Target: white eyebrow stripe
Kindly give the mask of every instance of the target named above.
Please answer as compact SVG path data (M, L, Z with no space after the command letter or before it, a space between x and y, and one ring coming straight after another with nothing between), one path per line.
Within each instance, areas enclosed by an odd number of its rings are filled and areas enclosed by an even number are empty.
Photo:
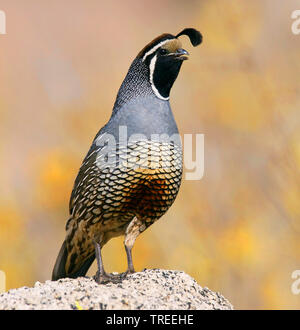
M165 40L161 42L149 50L143 57L142 61L144 62L147 56L148 57L150 55L163 45L173 39L168 39L166 40Z

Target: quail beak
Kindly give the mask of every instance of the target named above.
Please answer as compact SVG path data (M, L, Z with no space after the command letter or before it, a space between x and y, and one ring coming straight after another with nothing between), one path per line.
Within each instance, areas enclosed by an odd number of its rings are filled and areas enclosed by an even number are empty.
M179 48L179 50L178 48L174 54L175 57L180 60L187 60L188 58L189 53L185 50L181 48Z

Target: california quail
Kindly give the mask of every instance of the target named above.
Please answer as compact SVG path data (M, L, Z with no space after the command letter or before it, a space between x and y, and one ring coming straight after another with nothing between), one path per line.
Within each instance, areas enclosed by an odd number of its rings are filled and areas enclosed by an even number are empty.
M128 262L128 270L124 274L134 272L131 250L137 236L162 216L174 202L180 186L182 173L182 155L181 142L169 102L170 90L177 77L183 62L189 54L182 47L178 36L187 35L194 47L202 42L202 35L195 29L187 28L175 36L168 34L162 34L144 47L133 61L117 95L110 120L97 134L79 170L70 199L70 217L66 225L66 237L56 261L52 276L53 280L66 277L74 278L85 275L96 256L98 267L96 279L99 284L114 279L114 275L105 273L101 256L101 248L113 237L125 235L124 243Z

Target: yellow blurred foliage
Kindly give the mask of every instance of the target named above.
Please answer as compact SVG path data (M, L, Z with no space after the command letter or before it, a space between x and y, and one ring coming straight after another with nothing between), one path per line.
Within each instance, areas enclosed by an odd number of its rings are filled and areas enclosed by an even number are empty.
M285 203L287 209L292 217L298 220L299 220L300 214L300 206L299 202L300 198L300 193L299 184L295 183L290 186L288 190L283 193L283 200Z
M36 183L37 187L37 201L45 208L50 208L50 209L61 206L66 206L67 201L67 197L70 193L72 189L76 173L76 162L72 159L70 154L63 153L61 150L55 149L57 150L48 151L48 153L41 156L40 160L36 162L36 166L34 170L37 174L37 179Z
M29 281L32 275L31 267L27 267L28 263L32 264L30 257L30 251L25 235L25 227L24 220L19 212L17 207L11 203L4 204L0 204L0 243L2 248L0 250L0 269L5 272L6 278L6 288L16 287L23 284L24 285ZM17 254L19 258L18 262L15 261L15 254Z
M210 50L212 52L222 52L222 54L234 54L239 51L250 48L253 43L259 34L262 22L261 21L261 8L259 2L242 2L231 0L225 2L222 0L216 0L212 5L211 2L203 2L200 13L199 22L201 22L201 28L206 32L204 36L206 45ZM226 9L226 15L223 14Z
M24 231L24 225L22 217L17 210L16 205L0 204L0 229L1 227L0 236L0 240L1 244L6 245L15 240L15 239L19 240L23 235Z
M235 225L222 232L222 235L218 239L219 252L223 254L226 259L234 265L238 265L239 268L242 264L247 270L247 267L251 267L258 257L259 253L257 249L258 244L256 236L254 232L249 227L249 220L240 220L234 221ZM254 219L249 219L252 221Z
M232 74L224 81L222 86L212 95L216 103L217 114L222 124L238 130L246 131L250 131L250 132L262 127L268 115L268 108L264 109L264 105L260 98L260 96L256 94L255 87L261 85L260 76L250 73L246 74L241 72Z

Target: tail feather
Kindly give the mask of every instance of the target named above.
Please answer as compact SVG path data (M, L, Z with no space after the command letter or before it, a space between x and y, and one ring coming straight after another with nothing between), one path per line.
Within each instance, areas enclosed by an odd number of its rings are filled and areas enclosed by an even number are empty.
M68 277L69 278L76 278L81 276L85 276L85 275L93 262L95 258L95 253L93 254L83 262L82 266L74 272L72 273L67 273L66 270L66 263L68 255L68 249L67 251L66 241L64 241L59 252L52 274L52 280L54 281L59 279Z

